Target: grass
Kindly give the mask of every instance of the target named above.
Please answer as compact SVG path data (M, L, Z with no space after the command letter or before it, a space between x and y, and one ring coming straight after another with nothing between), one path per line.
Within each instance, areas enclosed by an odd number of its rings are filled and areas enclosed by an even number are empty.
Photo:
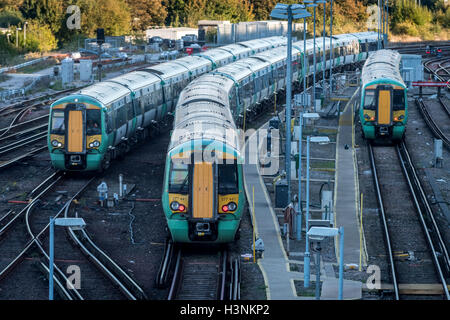
M20 73L34 73L50 67L56 65L57 61L56 59L50 58L32 65L21 68L17 70Z

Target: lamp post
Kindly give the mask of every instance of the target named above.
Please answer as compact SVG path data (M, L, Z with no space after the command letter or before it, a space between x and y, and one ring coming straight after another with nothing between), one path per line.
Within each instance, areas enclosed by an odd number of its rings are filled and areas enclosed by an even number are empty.
M333 14L332 10L333 6L333 0L330 0L330 69L329 74L330 96L331 98L332 90L332 70L334 63L334 54L332 44L332 37L333 39L332 30L332 26Z
M54 261L54 226L60 226L71 227L74 229L83 229L86 225L85 221L81 218L56 218L50 217L49 231L50 235L49 244L49 300L53 300L53 295L54 291L53 286Z
M322 63L322 67L323 75L322 82L324 85L325 81L325 76L326 62L326 58L325 54L326 50L325 45L325 28L326 10L326 6L327 0L317 0L316 3L321 4L323 4L323 36L322 34L323 40L323 48ZM323 85L322 91L324 94L324 87Z
M18 31L21 31L23 29L21 28L16 28L16 48L18 48Z
M302 209L301 202L302 196L301 198L302 190L301 186L302 168L302 135L303 119L318 120L320 117L318 113L304 113L301 109L299 116L299 148L298 146L299 153L299 157L298 180L298 203L297 222L298 220L297 227L297 240L301 240L301 221Z
M315 0L305 0L304 3L310 3L306 6L309 7L313 7L313 107L315 113L316 111L316 98L315 100L316 92L316 7L318 6Z
M24 47L26 47L26 27L28 23L29 22L25 21L24 26Z
M310 142L315 143L324 144L328 144L330 141L328 137L324 136L324 137L317 136L313 137L309 136L307 138L307 162L306 167L307 171L306 184L306 221L305 219L306 232L310 231L309 230L309 197L310 199L309 193L310 171ZM305 288L309 287L310 275L310 262L309 241L309 237L306 237L306 241L304 259L304 286Z
M291 161L290 157L291 151L291 115L292 93L292 20L306 18L308 14L302 5L296 4L290 5L277 3L270 15L272 18L288 20L288 34L287 57L287 73L286 96L286 154L285 165L288 188L288 205L291 201L291 182L290 171Z
M339 247L339 278L338 297L339 301L343 299L343 261L344 239L344 227L337 228L321 227L312 227L307 233L307 239L311 238L312 241L316 241L320 243L325 237L331 237L340 236ZM316 299L320 299L318 287L319 288L320 282L320 249L318 255L318 266L317 264L318 272L318 280L316 277Z

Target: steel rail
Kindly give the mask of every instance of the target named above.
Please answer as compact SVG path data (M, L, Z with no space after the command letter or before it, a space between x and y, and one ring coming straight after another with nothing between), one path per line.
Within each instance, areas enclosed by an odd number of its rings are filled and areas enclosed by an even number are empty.
M29 124L36 121L41 120L45 118L48 118L49 116L50 115L46 114L45 115L38 117L22 122L19 123L11 126L5 127L0 129L1 134L2 133L5 131L6 131Z
M442 131L437 125L432 118L426 107L425 103L424 103L423 99L419 98L416 98L415 101L416 104L424 117L425 121L435 137L442 140L445 146L450 149L450 140Z
M21 140L2 147L0 147L0 155L6 154L10 152L18 149L28 145L35 142L43 139L47 137L47 132L42 132L26 138L25 138Z
M72 228L68 227L67 226L66 231L77 247L79 247L89 260L93 261L96 266L112 281L127 298L132 300L147 299L147 297L143 289L111 258L93 242L84 229L80 231L81 235L80 238ZM64 216L66 218L68 217L68 213L72 204L71 202L65 209ZM126 281L128 287L122 283Z
M399 289L398 285L397 274L394 262L393 252L387 222L381 191L378 178L376 166L372 145L369 142L369 155L374 181L376 192L377 200L381 215L380 216L382 221L385 241L388 250L387 254L389 259L390 269L393 285L395 297L396 301L400 299Z
M34 208L34 206L40 203L40 199L32 202L30 206L27 210L25 218L27 231L29 235L30 235L32 239L36 239L35 243L41 254L46 260L48 265L50 264L50 258L43 247L40 241L32 231L30 221L30 215ZM53 276L55 283L61 282L58 279L58 274L62 281L67 284L71 286L71 294L65 290L61 293L67 293L66 298L70 300L76 299L83 300L83 298L76 288L70 282L67 277L54 262L53 265L55 272ZM67 204L59 211L58 216L67 205ZM48 268L47 267L47 279L50 275Z
M30 132L37 131L35 130L45 129L45 132L47 132L47 129L48 125L46 122L45 124L39 125L31 128L25 129L25 130L10 134L11 135L5 136L0 138L0 141L2 141L10 139L24 135Z
M450 118L450 110L446 103L445 103L441 97L438 97L438 100L441 106Z
M446 269L449 270L450 265L449 262L449 258L445 243L442 238L439 229L437 225L432 211L415 170L414 166L410 157L404 141L402 141L396 148L404 176L408 184L410 192L414 202L423 231L431 252L433 261L440 281L442 285L447 300L450 300L450 297L445 277L438 258L438 254L430 234L429 228L431 229L434 235L438 237L438 241L437 245L440 250L440 254L443 256ZM428 217L432 222L431 226L425 222L424 216ZM424 213L419 202L423 204L426 210L426 213ZM408 166L410 170L406 167Z
M4 161L5 162L0 162L0 169L6 168L7 167L17 162L26 158L31 157L38 153L47 149L47 146L43 146L31 150L30 152L24 154L10 160Z

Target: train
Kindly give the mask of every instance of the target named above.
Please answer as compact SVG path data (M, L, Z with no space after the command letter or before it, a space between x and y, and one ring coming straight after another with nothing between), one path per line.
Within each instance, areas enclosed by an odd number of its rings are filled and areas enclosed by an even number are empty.
M368 140L373 141L399 141L403 138L406 128L408 116L408 110L407 87L404 82L400 73L401 55L397 51L384 49L371 53L363 67L361 75L360 102L359 113L363 137Z
M244 152L241 148L238 129L247 121L272 104L275 93L286 86L286 72L287 52L285 47L278 47L251 56L219 68L201 76L194 80L181 91L175 110L173 128L166 158L162 198L162 205L166 220L170 239L175 243L187 243L220 244L233 242L239 235L240 222L246 206L243 178ZM333 36L334 68L343 68L366 59L371 51L377 50L377 34L373 32ZM294 42L292 46L293 82L299 86L304 76L311 77L313 73L313 57L314 39L306 40L307 66L303 65L303 41ZM329 55L330 51L329 38L325 39L325 48L323 48L323 38L316 38L317 61L316 72L330 66ZM326 50L327 61L322 61L321 50Z
M286 44L286 38L281 36L241 42L206 51L197 55L185 57L125 74L87 87L54 102L50 108L47 141L52 166L56 169L66 171L103 171L108 168L112 160L128 152L132 146L141 140L158 133L163 125L170 122L179 94L193 79L227 64L260 52Z

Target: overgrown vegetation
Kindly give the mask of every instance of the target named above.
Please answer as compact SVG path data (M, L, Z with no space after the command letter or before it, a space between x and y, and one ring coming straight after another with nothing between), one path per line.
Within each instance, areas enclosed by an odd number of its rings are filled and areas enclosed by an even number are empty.
M207 19L214 20L228 20L233 23L243 21L269 20L270 13L276 2L291 3L298 3L299 0L125 0L0 0L0 28L7 28L8 32L0 33L0 64L3 65L13 57L29 52L46 52L58 49L74 50L85 37L95 37L96 28L105 28L105 34L113 36L129 34L142 38L145 28L157 26L183 26L196 27L199 20ZM390 35L405 35L428 40L435 38L446 40L450 38L450 0L397 0L390 2L389 16L390 28ZM369 6L377 4L378 0L333 0L333 33L342 33L367 30L370 12L366 11ZM81 29L68 29L68 21L74 17L74 13L66 10L72 5L79 6L81 15ZM317 35L322 34L323 14L323 4L316 9ZM326 8L327 12L326 31L329 34L329 2ZM307 19L311 30L312 17ZM210 39L214 39L214 34L207 34ZM26 28L26 40L24 36Z

